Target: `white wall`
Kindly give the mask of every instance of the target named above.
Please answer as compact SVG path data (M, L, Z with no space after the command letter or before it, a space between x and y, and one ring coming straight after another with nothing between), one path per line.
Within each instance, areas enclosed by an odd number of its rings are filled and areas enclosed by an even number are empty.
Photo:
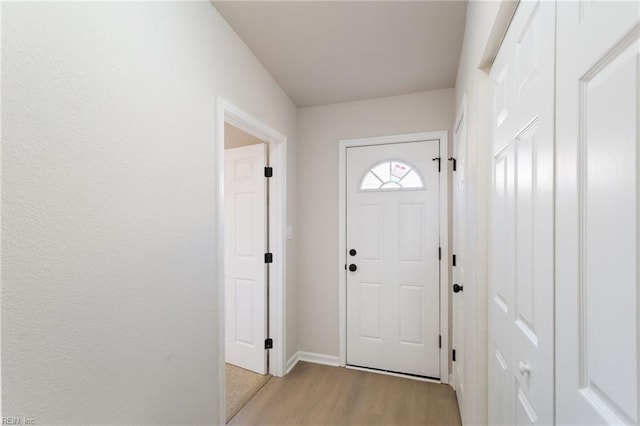
M315 107L298 109L298 153L297 160L300 167L298 173L298 273L297 277L298 305L298 342L299 350L339 357L338 282L338 145L341 139L444 130L451 132L454 109L454 92L452 88L438 91Z
M30 416L39 424L212 424L220 421L219 392L215 214L215 101L218 94L289 137L289 175L295 176L295 107L209 2L143 3L4 3L2 13L2 123L2 407L4 416ZM290 178L288 212L291 223L295 217L295 179ZM294 321L288 323L290 355L296 350ZM289 277L294 277L295 248L289 240ZM295 288L289 279L289 312L294 312Z
M497 21L502 2L470 1L468 5L465 32L455 89L456 115L458 115L464 95L467 97L468 146L467 153L467 182L466 203L468 211L466 259L466 288L475 289L476 301L475 300L476 322L466 325L465 331L471 338L471 344L465 346L465 408L465 419L471 424L487 424L487 391L487 348L488 338L487 334L488 320L487 308L488 274L489 192L491 163L490 158L490 121L492 113L492 102L487 73L480 68L486 58L485 52L497 47L500 41L499 30L505 24ZM473 302L465 299L465 304Z

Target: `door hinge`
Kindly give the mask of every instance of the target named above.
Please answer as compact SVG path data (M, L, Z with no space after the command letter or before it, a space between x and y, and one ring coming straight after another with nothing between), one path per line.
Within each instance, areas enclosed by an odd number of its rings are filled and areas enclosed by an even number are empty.
M455 268L456 264L456 256L454 253L452 256L452 266L454 266Z
M442 348L442 337L443 336L439 335L439 348Z
M455 158L454 157L450 157L449 159L448 157L448 161L452 161L453 171L456 171L457 167L457 162Z
M442 258L442 251L441 247L439 247L438 256L439 256L439 260L443 259Z
M431 161L437 161L438 163L438 172L442 171L441 170L441 157L436 157L431 159L433 160Z
M273 339L269 338L268 337L265 341L265 349L272 349L273 347Z
M452 361L454 361L455 363L456 359L456 351L454 348L452 351Z
M265 253L264 262L268 264L271 263L273 263L273 257L272 253Z
M267 178L269 178L273 176L273 168L268 166L264 168L264 176Z

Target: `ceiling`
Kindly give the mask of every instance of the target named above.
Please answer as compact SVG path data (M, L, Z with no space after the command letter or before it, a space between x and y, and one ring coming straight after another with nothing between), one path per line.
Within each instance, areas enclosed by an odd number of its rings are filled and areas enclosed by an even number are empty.
M244 41L298 107L304 107L448 88L454 86L463 38L466 6L466 1L389 1L213 1L214 5L235 31Z

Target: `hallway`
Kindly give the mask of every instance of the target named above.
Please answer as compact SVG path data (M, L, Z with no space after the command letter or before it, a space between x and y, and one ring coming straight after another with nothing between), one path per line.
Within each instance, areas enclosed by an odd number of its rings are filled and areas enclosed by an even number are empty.
M228 424L319 425L640 425L640 2L572 0L170 1L157 2L0 2L0 147L0 311L0 415L3 424L73 425L221 425ZM260 374L250 398L237 390L225 362ZM373 373L373 369L435 379L435 383ZM248 139L225 145L234 128Z
M228 424L233 425L310 425L314 424L339 425L379 424L408 425L461 425L455 394L450 386L379 374L303 362L299 362L289 374L283 378L274 377L249 401Z

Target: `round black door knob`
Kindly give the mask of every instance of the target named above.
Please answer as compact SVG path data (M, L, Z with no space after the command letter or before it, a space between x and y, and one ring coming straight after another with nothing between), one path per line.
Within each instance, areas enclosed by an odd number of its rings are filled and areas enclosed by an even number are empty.
M460 285L456 283L456 284L453 285L453 292L456 293L463 291L463 286Z
M350 248L349 253L351 256L355 256L357 253L358 252L354 249L351 249Z
M349 265L349 269L351 272L355 272L357 270L357 266L355 264L351 264Z

